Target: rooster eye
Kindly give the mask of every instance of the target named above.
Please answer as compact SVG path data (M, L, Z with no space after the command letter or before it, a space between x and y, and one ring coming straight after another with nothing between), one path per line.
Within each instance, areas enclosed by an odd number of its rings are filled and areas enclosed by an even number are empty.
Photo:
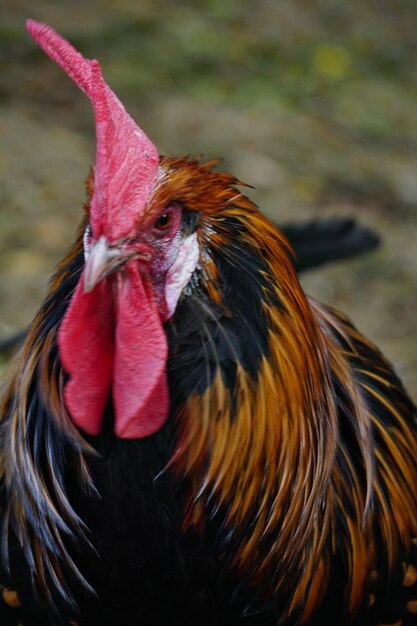
M163 214L155 221L155 222L153 226L157 231L163 232L168 230L172 224L173 220L173 214L172 212L168 212Z

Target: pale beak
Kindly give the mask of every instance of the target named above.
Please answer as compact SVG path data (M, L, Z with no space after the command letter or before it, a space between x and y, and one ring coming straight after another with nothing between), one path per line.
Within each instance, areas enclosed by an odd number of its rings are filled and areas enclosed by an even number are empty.
M147 262L151 261L152 257L151 249L146 245L139 243L128 245L124 244L114 245L110 246L106 238L102 235L98 241L91 246L86 253L86 258L84 272L84 292L91 292L98 283L104 278L115 271L119 269L127 262L132 259L137 259L138 261Z
M106 276L112 272L125 261L127 256L122 249L114 248L110 248L105 237L103 235L91 248L87 257L84 272L84 292L91 292L98 283Z

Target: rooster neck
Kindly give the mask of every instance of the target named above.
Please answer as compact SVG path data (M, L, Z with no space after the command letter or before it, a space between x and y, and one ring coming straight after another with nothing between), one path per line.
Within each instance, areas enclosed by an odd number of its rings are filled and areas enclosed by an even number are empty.
M172 327L170 374L173 393L177 395L179 443L172 460L173 469L191 480L184 527L204 528L213 520L219 520L225 548L230 550L232 566L253 587L282 600L283 614L311 619L329 593L335 597L335 623L347 605L353 615L365 601L371 567L381 567L381 581L389 578L389 569L417 532L417 514L413 485L417 484L417 445L412 423L413 407L393 373L377 351L347 321L304 297L284 250L259 218L267 233L248 246L235 243L222 254L220 246L212 256L217 273L191 297L184 300ZM387 449L385 429L393 427L389 472L380 467ZM375 528L387 548L382 551L375 539ZM387 508L384 500L388 492L393 504ZM261 247L265 262L261 262L257 250ZM401 460L407 457L408 475ZM388 417L382 424L380 412ZM402 490L396 486L401 476ZM395 409L398 404L405 418ZM397 527L403 530L399 539Z
M259 241L251 242L249 235L211 253L216 275L200 281L199 289L183 301L168 332L171 339L170 379L177 398L179 442L171 464L178 474L187 476L191 483L184 527L205 527L209 520L220 519L224 543L231 546L233 567L250 585L269 587L264 593L286 595L285 589L302 587L307 597L312 573L303 577L307 559L318 553L329 523L328 513L323 506L336 448L337 416L332 390L325 343L300 287L282 242L269 230L265 233L260 229ZM231 219L222 225L233 232L246 226ZM259 227L268 229L267 222L259 217Z

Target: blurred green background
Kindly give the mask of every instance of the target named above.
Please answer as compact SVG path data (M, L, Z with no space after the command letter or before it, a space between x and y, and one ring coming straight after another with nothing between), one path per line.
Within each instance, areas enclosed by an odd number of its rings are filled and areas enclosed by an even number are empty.
M383 236L383 245L376 253L311 273L302 280L309 293L346 311L366 334L378 343L396 367L417 399L417 14L416 0L352 0L348 3L331 0L203 0L196 2L161 0L92 0L54 1L2 0L0 7L0 337L26 326L42 299L51 270L72 241L84 197L83 181L94 154L94 122L89 102L56 65L49 60L25 34L24 21L28 16L49 23L74 43L85 56L100 59L105 78L163 154L191 153L224 158L224 167L257 188L250 195L268 215L281 222L333 214L352 215L376 229Z

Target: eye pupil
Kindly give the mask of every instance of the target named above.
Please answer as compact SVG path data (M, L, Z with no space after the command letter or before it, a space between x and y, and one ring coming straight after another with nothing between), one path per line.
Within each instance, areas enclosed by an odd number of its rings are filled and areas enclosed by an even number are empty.
M156 221L154 227L159 230L162 231L167 230L171 224L172 220L172 214L170 213L163 213Z

